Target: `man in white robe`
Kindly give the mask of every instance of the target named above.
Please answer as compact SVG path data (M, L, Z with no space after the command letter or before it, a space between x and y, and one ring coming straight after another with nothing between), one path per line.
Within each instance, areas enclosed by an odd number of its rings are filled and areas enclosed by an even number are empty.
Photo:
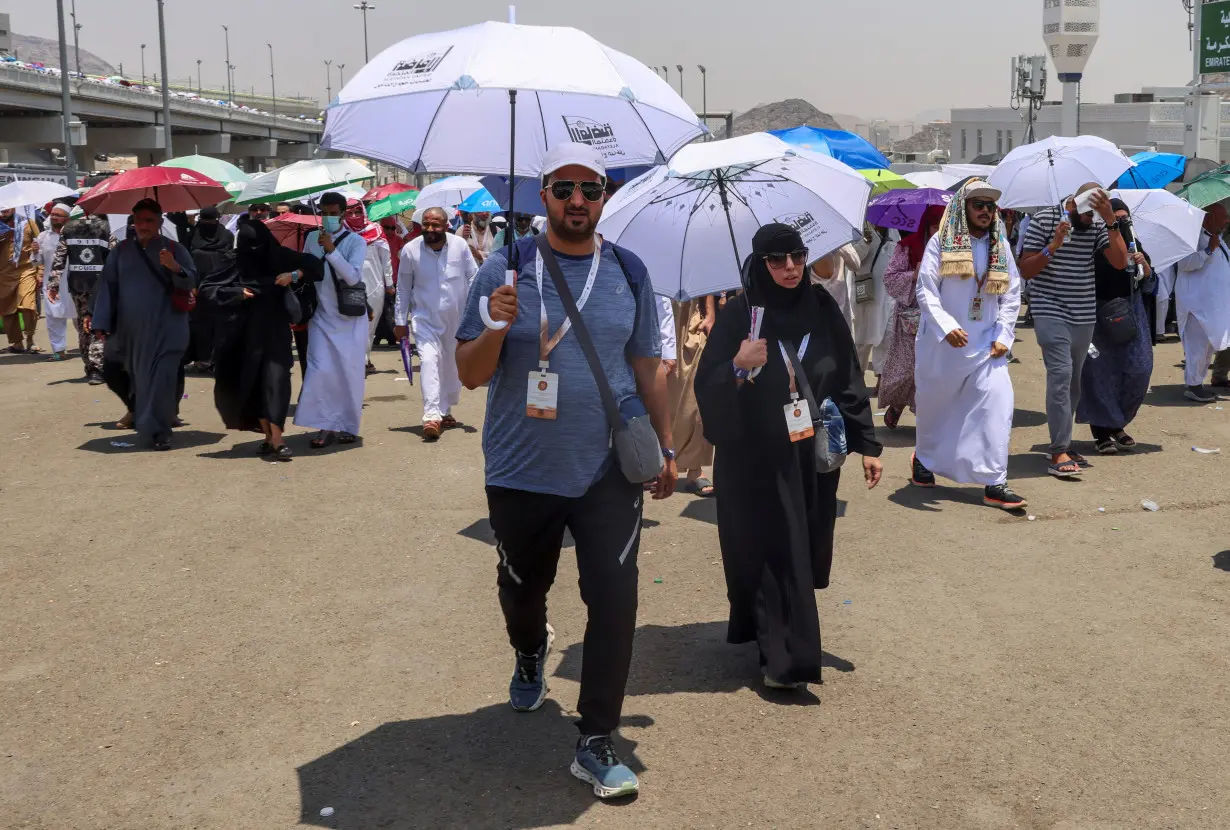
M307 367L294 420L295 425L318 430L311 447L319 449L328 444L336 432L339 443L354 443L360 428L365 380L365 367L368 342L368 320L365 312L359 316L344 316L338 311L337 281L353 287L361 283L368 246L362 236L346 229L341 223L347 199L339 193L329 192L321 197L322 230L310 232L305 242L303 252L317 257L325 263L323 281L317 285L318 306L308 325Z
M853 334L859 361L864 371L878 368L877 355L888 329L894 302L884 287L883 276L896 248L898 233L894 230L879 231L869 225L862 241L854 246L861 262L853 275L852 297L853 301Z
M1023 508L1027 503L1007 486L1007 464L1015 397L1007 364L1020 305L1020 277L994 206L1001 193L981 180L969 181L947 209L940 231L928 242L919 270L916 293L922 314L916 339L917 435L911 482L919 487L933 487L936 475L958 482L984 485L984 504L1007 510ZM947 239L967 239L965 274L953 273L961 264L954 261L950 270L943 250ZM991 270L993 245L1000 265L998 273ZM959 218L951 214L964 210L968 232ZM972 268L968 268L968 254L972 253ZM952 259L962 257L959 249Z
M43 294L43 310L46 320L46 326L52 352L48 360L58 361L63 359L67 350L69 321L76 319L76 312L72 299L67 292L58 293L55 301L48 296L49 278L53 271L53 265L61 231L69 218L71 207L57 202L48 215L47 228L37 237L38 259L41 269L40 278Z
M1225 204L1219 203L1208 208L1197 251L1179 262L1174 287L1178 324L1186 361L1185 374L1185 398L1202 404L1217 400L1221 396L1208 388L1204 381L1214 354L1230 348L1230 248L1221 237L1230 222ZM1214 384L1220 386L1226 383L1224 362L1214 367Z
M412 329L420 360L420 387L423 399L423 440L436 441L444 430L458 425L450 410L459 402L461 386L455 359L457 330L467 301L469 284L479 269L470 246L464 238L447 232L448 216L441 208L428 208L421 216L422 234L404 246L400 255L394 317L394 336L400 341Z

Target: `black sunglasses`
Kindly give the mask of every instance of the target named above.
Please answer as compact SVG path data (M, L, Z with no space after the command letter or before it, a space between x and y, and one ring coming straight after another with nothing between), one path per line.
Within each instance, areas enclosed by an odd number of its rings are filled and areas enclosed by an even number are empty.
M605 192L605 183L598 181L577 182L573 181L558 180L551 182L550 191L555 200L566 201L571 198L576 188L579 187L584 198L590 202L597 202L601 200Z
M993 213L998 209L995 202L976 199L971 199L969 202L970 206L975 210L987 210Z
M773 253L767 254L763 258L770 268L780 269L785 267L788 259L792 261L794 265L801 266L806 264L808 252L808 248L803 248L787 253Z

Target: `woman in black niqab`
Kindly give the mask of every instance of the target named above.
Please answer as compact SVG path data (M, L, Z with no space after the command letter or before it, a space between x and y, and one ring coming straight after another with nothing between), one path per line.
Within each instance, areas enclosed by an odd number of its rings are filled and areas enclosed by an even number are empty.
M760 228L753 240L753 250L743 267L744 296L728 302L719 315L698 368L695 387L706 438L715 446L714 474L720 540L730 605L728 643L757 642L766 686L793 688L821 681L821 642L814 590L827 587L832 559L840 471L817 474L812 437L792 443L783 407L791 402L789 375L778 341L790 342L797 352L808 337L800 360L817 404L830 397L844 416L849 452L861 454L868 487L879 483L881 446L875 438L871 407L849 327L836 301L821 287L810 285L803 262L793 263L789 256L805 249L800 235L787 225L775 224ZM764 308L760 343L750 342L751 305ZM758 366L762 367L755 379L741 379L739 370Z

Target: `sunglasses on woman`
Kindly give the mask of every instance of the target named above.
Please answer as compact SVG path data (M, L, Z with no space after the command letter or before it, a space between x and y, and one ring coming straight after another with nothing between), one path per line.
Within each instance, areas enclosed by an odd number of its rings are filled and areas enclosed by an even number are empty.
M575 189L579 187L584 198L590 202L597 202L601 200L605 192L605 186L603 182L587 181L581 182L558 180L550 183L550 192L555 199L561 201L568 201L572 196Z
M788 259L793 264L800 267L806 264L808 251L808 248L803 248L787 253L774 253L766 254L763 258L766 263L770 268L779 269L786 267Z

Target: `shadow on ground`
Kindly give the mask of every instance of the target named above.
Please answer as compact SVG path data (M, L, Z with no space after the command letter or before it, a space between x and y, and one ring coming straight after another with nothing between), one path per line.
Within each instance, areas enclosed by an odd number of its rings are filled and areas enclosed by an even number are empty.
M1191 401L1183 397L1187 387L1183 384L1171 384L1167 385L1153 385L1145 399L1145 405L1164 407L1177 407L1196 408L1207 405Z
M921 488L908 483L888 496L888 500L897 505L924 512L942 512L944 504L951 503L982 505L983 489L974 485L967 486L946 486L939 484L932 488Z
M1230 550L1225 550L1215 554L1212 558L1214 567L1220 570L1230 572Z
M916 427L912 425L901 425L891 430L886 426L876 426L876 437L886 448L913 448L916 444Z
M548 699L535 714L518 714L504 702L469 713L387 723L298 769L302 824L331 828L423 827L428 828L531 828L572 824L586 811L619 809L635 799L597 804L590 787L568 773L577 731L555 701ZM638 774L645 769L634 753L636 742L616 738L620 758ZM624 726L651 726L650 717L624 717ZM320 816L324 807L333 808L330 817Z
M390 427L388 431L406 433L414 435L419 438L423 437L423 424L416 424L414 425L399 427ZM452 429L444 430L441 436L437 441L446 441L448 433L458 431L468 434L473 434L478 432L477 428L467 424L459 423L458 426Z
M815 705L820 700L812 693L768 691L763 685L758 659L758 650L754 644L732 645L726 642L727 622L692 623L676 626L647 625L638 627L635 637L631 669L626 691L629 696L683 693L730 693L749 687L767 701L780 704ZM583 644L577 643L566 648L553 676L580 682L583 651ZM827 652L822 652L822 669L847 673L855 670L854 664Z
M103 454L118 454L144 451L140 439L134 431L117 431L115 436L110 435L86 441L77 449ZM216 444L224 438L226 434L191 430L175 430L171 440L171 452ZM132 447L114 446L113 442L137 445Z
M1047 415L1043 412L1031 410L1014 409L1012 424L1014 428L1021 428L1042 426L1047 424Z

